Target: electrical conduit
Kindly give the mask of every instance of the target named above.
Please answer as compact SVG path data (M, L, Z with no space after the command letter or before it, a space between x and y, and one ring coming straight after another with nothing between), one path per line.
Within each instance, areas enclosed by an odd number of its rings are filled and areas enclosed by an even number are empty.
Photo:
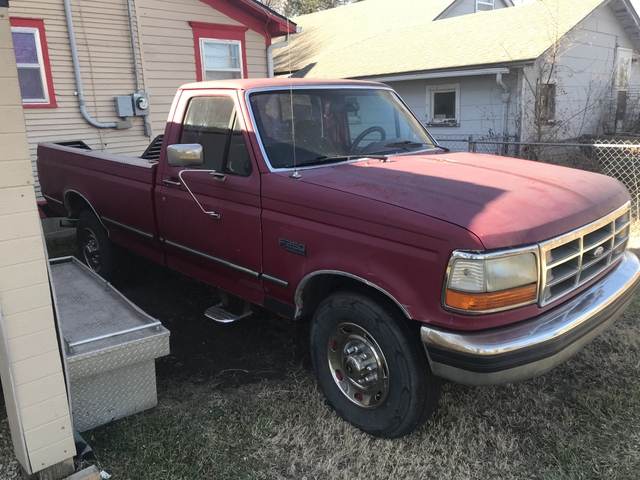
M70 44L78 98L79 106L82 115L87 122L93 126L99 128L126 128L130 126L130 122L99 122L90 117L86 109L86 108L78 55L75 34L73 24L70 0L64 0L64 5Z

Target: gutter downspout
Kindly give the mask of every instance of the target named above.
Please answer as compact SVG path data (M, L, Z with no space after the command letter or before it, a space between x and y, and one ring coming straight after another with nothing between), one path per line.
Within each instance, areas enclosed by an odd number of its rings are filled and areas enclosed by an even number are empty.
M84 95L78 55L70 3L70 0L64 0L64 5L70 44L77 90L77 95L81 114L88 123L97 128L117 128L115 129L128 128L131 126L131 122L127 121L109 122L99 122L90 117L86 109L86 105Z
M510 96L510 92L505 84L502 79L502 73L496 73L496 83L502 88L503 92L501 95L503 104L503 114L502 123L503 129L502 136L505 141L508 134L507 121L508 123L508 104Z
M133 71L135 78L135 83L136 93L138 93L142 90L140 89L139 72L137 62L137 56L135 40L135 34L133 22L133 16L132 11L131 0L127 0L127 7L131 42L133 65ZM152 135L152 129L150 121L148 115L144 115L144 132L146 136L151 137Z
M268 78L273 78L274 76L273 51L274 49L288 46L290 42L290 36L291 35L287 34L286 39L283 41L271 44L267 47L267 60ZM296 33L300 33L303 29L300 27L296 27Z

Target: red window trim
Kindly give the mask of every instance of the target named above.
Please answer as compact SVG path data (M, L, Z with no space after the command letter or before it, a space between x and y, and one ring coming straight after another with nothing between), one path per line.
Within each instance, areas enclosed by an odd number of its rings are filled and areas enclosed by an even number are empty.
M208 39L229 40L239 41L241 45L242 65L242 71L243 78L248 78L247 66L245 34L249 27L220 24L215 24L191 21L189 23L193 30L196 65L196 73L197 81L203 81L202 60L200 46L200 38Z
M10 26L15 27L19 27L34 28L39 30L39 34L41 46L43 66L44 68L46 80L46 87L48 92L49 102L40 104L36 103L23 103L23 108L56 108L57 104L54 90L53 79L51 71L50 62L48 51L48 46L45 31L44 20L40 19L10 18Z

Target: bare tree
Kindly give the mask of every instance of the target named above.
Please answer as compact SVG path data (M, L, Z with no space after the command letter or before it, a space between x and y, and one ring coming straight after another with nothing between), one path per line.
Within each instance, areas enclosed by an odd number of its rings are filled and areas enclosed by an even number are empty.
M355 2L353 0L285 0L284 15L296 17L295 16L303 15L333 8ZM361 0L354 0L359 1Z
M261 3L272 10L282 15L286 14L285 13L286 0L261 0Z
M551 12L552 21L547 26L552 45L546 53L536 60L533 66L523 68L524 88L522 94L524 96L521 128L522 139L535 142L554 142L568 138L576 138L586 133L596 133L602 128L601 115L605 101L611 94L613 82L614 59L610 57L594 59L591 42L580 29L561 36L556 21L558 12ZM585 59L579 67L573 67L564 59L570 57Z

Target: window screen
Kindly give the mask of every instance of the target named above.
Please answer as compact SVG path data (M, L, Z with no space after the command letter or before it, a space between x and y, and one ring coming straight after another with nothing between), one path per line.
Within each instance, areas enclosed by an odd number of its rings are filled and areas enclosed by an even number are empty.
M203 80L213 80L242 78L241 46L239 41L226 41L207 39L201 39L201 47L203 66Z
M47 103L48 101L46 93L45 76L40 50L39 41L39 33L37 29L27 28L12 28L12 36L16 61L18 69L18 77L23 103Z

